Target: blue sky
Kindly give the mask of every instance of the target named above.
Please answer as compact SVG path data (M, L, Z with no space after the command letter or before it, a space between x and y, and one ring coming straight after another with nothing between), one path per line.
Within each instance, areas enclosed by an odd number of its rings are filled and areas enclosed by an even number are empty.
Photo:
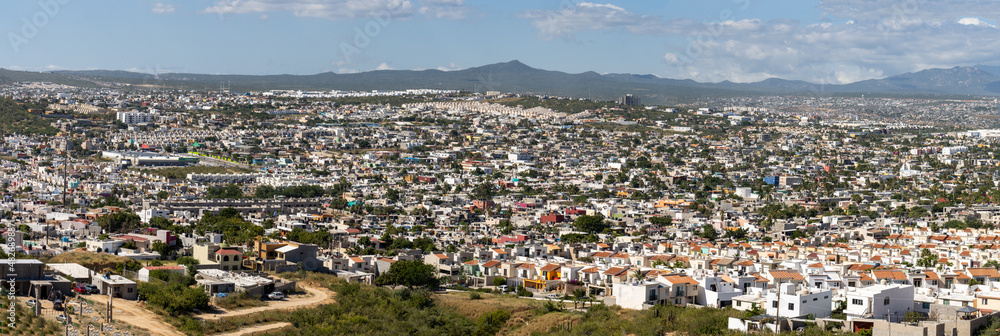
M659 1L487 0L158 0L113 1L43 0L39 1L5 1L0 7L0 31L7 40L0 47L0 67L19 70L110 69L152 73L179 72L223 74L311 74L329 71L343 73L385 69L461 69L517 59L533 67L567 72L632 73L715 82L724 80L748 82L774 77L824 83L844 83L937 67L999 64L1000 36L996 21L1000 16L1000 1L972 0L772 0Z

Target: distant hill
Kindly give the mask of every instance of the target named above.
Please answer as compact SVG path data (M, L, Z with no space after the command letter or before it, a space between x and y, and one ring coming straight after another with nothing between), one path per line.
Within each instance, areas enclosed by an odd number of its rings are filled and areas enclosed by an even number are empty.
M90 81L79 79L63 74L55 73L35 72L17 71L4 69L0 69L0 85L5 84L9 84L13 82L51 82L51 83L68 85L80 87L95 87L98 85Z
M653 75L580 73L575 74L537 69L515 60L456 71L422 70L388 70L349 74L323 73L311 75L214 75L175 73L155 75L122 71L59 71L48 73L23 72L0 70L0 83L14 81L45 81L70 85L94 86L96 82L116 82L133 84L141 88L167 88L205 90L213 90L226 82L233 91L256 91L274 89L309 90L386 90L420 88L454 89L480 92L495 91L610 100L629 93L639 96L647 104L661 104L688 101L701 97L722 97L766 94L789 95L829 95L852 94L895 95L1000 95L1000 66L957 67L949 69L933 69L841 85L825 85L774 78L752 83L735 83L731 82L707 83L658 77Z
M950 69L931 69L889 77L884 79L868 80L840 86L838 91L847 92L909 93L944 94L957 94L990 95L1000 93L1000 91L994 91L989 88L1000 84L1000 76L974 67L955 67Z

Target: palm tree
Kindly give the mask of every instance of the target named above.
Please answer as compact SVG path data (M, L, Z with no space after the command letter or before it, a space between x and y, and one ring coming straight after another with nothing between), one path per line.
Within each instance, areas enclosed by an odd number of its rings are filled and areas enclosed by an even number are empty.
M638 281L639 280L643 278L645 277L641 271L641 270L637 269L632 273L632 277Z
M577 288L579 289L575 289L572 293L574 297L574 309L578 308L577 307L577 303L583 301L587 294L585 290L581 288Z

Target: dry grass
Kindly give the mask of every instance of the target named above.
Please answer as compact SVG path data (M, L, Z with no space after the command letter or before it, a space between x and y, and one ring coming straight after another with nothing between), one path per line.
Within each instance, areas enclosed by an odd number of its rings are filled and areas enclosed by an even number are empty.
M568 324L574 324L581 319L581 315L577 313L563 312L556 312L538 315L533 310L541 305L541 302L533 300L501 295L483 294L481 300L472 300L466 292L451 292L443 294L437 294L432 297L439 306L454 308L456 312L475 320L488 313L501 308L511 312L511 317L497 335L506 335L527 336L533 333L547 334L552 328Z
M132 259L129 258L116 256L107 253L85 252L76 251L74 252L63 253L55 256L46 261L49 263L76 263L91 269L101 270L109 268L113 269L116 264L126 262Z
M508 320L507 325L500 331L499 335L518 336L529 336L535 333L547 334L554 328L566 325L572 325L581 319L580 314L566 313L550 313L535 317L531 311L522 311L513 314L510 320Z
M451 292L443 294L434 294L433 298L438 305L455 308L458 313L475 320L488 313L500 309L504 309L512 312L512 319L521 311L527 311L538 305L533 300L516 298L507 296L488 294L482 294L482 299L478 300L472 300L466 292Z
M307 285L313 287L328 288L332 284L344 283L343 279L339 278L335 275L315 272L306 272L302 273L298 272L287 272L285 273L281 273L275 274L276 276L284 279L296 281L297 283Z

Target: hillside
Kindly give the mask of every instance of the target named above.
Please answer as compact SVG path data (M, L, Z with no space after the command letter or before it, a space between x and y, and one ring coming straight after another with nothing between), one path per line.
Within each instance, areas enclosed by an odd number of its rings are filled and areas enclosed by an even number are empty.
M420 88L463 90L478 92L495 91L604 100L612 100L625 94L636 94L647 104L668 104L706 97L728 97L766 94L787 95L852 95L857 94L890 95L1000 95L1000 67L983 65L945 69L933 69L847 84L820 84L774 78L752 83L735 83L731 82L707 83L658 77L654 75L620 74L600 74L591 71L575 74L537 69L516 60L455 71L425 70L384 70L350 74L323 73L311 75L217 75L170 73L156 75L121 71L60 71L49 73L41 73L0 70L0 84L15 81L41 81L80 86L95 86L97 82L129 83L138 89L163 88L213 90L224 82L235 92L285 89L294 90L390 90Z
M0 98L0 132L5 133L36 134L55 135L59 130L51 126L51 120L45 118L33 113L27 112L31 109L44 109L47 104L40 104L22 103L6 98Z

